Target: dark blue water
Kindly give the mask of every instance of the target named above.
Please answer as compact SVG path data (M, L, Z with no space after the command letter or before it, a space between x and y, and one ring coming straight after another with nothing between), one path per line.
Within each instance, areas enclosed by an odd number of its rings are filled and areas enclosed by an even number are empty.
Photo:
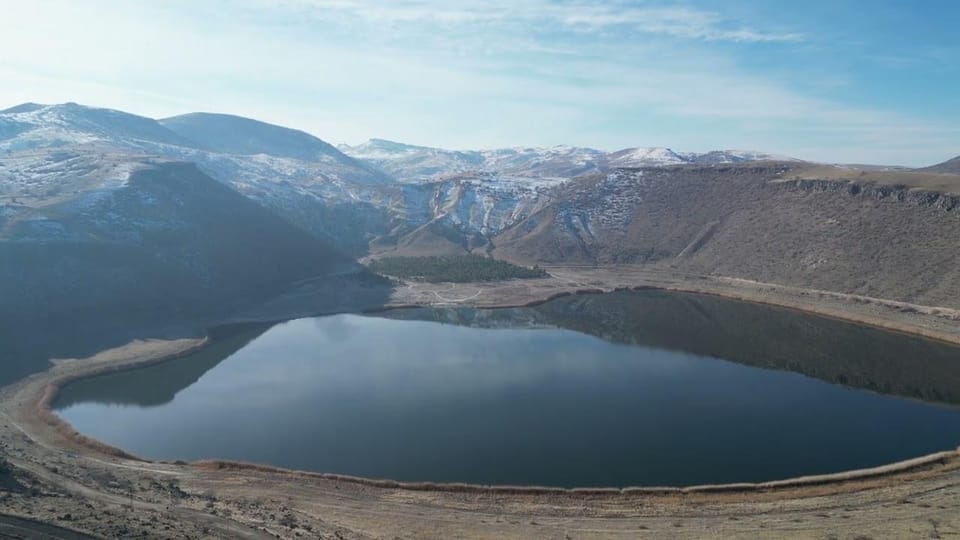
M541 309L490 311L460 310L413 310L382 318L348 315L298 320L273 326L232 332L207 351L158 366L79 382L63 390L58 412L81 432L145 457L171 459L220 458L268 463L291 468L402 480L570 486L681 485L721 482L758 481L868 467L955 447L960 443L960 409L830 383L795 371L823 371L821 378L870 379L880 388L896 384L884 380L884 369L923 371L924 358L906 358L913 351L951 368L960 358L954 348L776 310L697 297L629 295L565 301ZM879 338L898 360L883 357L831 360L821 343L812 352L801 343L811 338L800 327L824 340L862 340L864 348ZM732 308L742 320L787 318L776 328L723 332ZM557 326L592 316L594 335ZM661 342L679 339L678 332L697 342L684 350ZM788 358L778 370L754 367L780 355ZM777 331L798 339L793 356ZM703 348L725 352L739 363L704 354ZM850 350L848 342L835 346L838 351ZM674 323L664 323L656 308Z

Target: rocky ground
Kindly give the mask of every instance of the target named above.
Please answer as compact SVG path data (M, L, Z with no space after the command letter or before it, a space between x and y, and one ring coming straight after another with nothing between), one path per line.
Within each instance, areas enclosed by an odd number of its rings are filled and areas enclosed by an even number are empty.
M46 410L51 388L75 378L161 359L201 346L204 340L135 342L88 359L60 361L49 370L0 389L0 450L10 466L0 469L0 533L29 530L55 538L112 537L184 538L318 538L595 538L675 537L936 538L960 535L960 455L953 451L885 470L777 484L679 490L560 490L413 487L320 475L211 463L161 463L142 461L79 436ZM597 293L618 288L657 287L721 295L796 308L960 343L960 313L949 309L718 277L680 276L665 269L632 266L602 267L550 267L551 278L487 284L405 284L396 289L389 305L459 304L489 307L526 304L565 294ZM307 285L264 310L264 319L277 313L278 307L313 295Z

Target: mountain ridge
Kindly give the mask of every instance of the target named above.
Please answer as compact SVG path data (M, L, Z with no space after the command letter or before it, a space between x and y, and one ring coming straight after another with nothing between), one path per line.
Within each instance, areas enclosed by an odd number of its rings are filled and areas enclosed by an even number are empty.
M716 150L703 153L689 152L677 152L665 147L637 147L608 152L592 148L561 145L546 147L511 147L480 150L455 150L415 145L384 139L374 138L355 146L342 144L337 147L346 154L380 168L400 181L423 182L436 181L457 174L485 172L496 172L517 176L543 177L556 176L570 177L613 169L703 163L722 164L752 161L800 161L789 157L761 152L737 150Z
M884 218L913 227L903 235L922 234L934 239L951 228L940 215L906 209L918 197L952 211L954 200L941 194L960 192L955 176L897 168L834 166L790 160L768 161L778 156L750 151L677 152L665 147L605 151L569 146L452 151L373 138L364 149L366 164L347 156L317 157L325 152L343 153L308 133L231 115L200 113L160 120L121 116L114 133L102 133L117 114L98 112L87 115L94 125L40 118L46 106L83 113L82 105L44 106L26 104L0 116L0 194L0 230L12 230L30 208L53 203L77 190L88 192L87 199L72 204L91 204L123 179L133 158L195 162L200 171L303 231L353 257L482 253L507 258L524 256L532 262L625 263L698 265L690 271L711 272L723 267L732 275L869 292L838 273L819 283L813 271L794 271L768 260L772 273L759 272L736 242L716 251L737 230L745 237L773 233L749 229L728 229L740 213L768 221L783 211L784 220L813 197L784 196L785 185L804 185L807 194L821 190L831 194L822 205L835 204L846 190L858 197L844 202L848 211L881 228ZM74 125L93 140L58 141L56 136ZM915 272L944 291L954 290L950 284L919 269ZM883 214L864 206L866 193L885 202ZM798 245L811 246L817 238L777 233ZM44 129L50 129L49 144L10 146L10 141L43 141ZM907 294L942 298L918 285ZM792 227L819 228L793 216ZM774 245L763 248L790 259ZM784 206L763 206L760 202L777 200ZM737 254L744 260L732 261L722 253ZM807 208L805 213L818 216L819 208ZM880 246L869 244L878 253L888 253ZM28 134L41 129L38 140ZM902 206L885 204L896 198ZM776 220L766 223L775 230Z

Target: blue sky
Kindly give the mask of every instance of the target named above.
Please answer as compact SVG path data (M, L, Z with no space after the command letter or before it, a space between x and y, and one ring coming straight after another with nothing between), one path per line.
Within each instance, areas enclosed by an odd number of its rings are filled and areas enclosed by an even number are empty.
M687 152L724 148L756 149L821 161L924 165L960 155L960 38L954 24L960 17L960 2L945 0L871 0L619 2L516 0L512 2L417 0L228 0L190 1L34 0L5 4L0 27L0 104L73 101L158 117L200 110L240 114L303 129L331 142L357 143L371 136L451 148L570 144L613 150L630 146L666 146Z

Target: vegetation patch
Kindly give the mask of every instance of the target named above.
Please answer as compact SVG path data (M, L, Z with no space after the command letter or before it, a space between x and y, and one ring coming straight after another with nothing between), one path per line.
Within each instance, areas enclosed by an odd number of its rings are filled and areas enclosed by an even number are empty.
M374 260L368 266L374 272L383 275L418 281L435 282L461 282L498 281L510 279L546 278L547 273L536 265L532 268L519 266L503 261L478 255L453 255L447 256L391 257Z

